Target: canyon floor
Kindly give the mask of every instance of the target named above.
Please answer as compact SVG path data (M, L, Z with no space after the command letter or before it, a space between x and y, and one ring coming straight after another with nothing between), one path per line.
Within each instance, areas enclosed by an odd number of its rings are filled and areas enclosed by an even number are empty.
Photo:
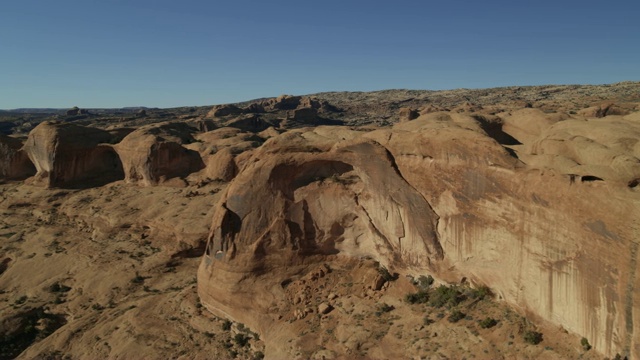
M191 151L209 155L202 167L171 178L130 178L128 174L109 182L82 180L67 186L30 174L22 179L3 179L0 184L0 359L94 359L98 358L255 359L267 358L336 359L602 359L606 356L584 343L583 337L558 324L513 308L488 284L482 289L463 279L446 283L438 280L428 286L405 273L395 274L370 256L352 257L329 255L280 284L285 301L271 311L287 331L263 333L247 325L212 314L198 296L197 275L212 228L215 208L234 180L218 157L212 156L226 148L243 163L269 139L293 130L338 125L365 132L411 121L430 112L481 113L487 118L519 109L537 109L542 113L560 113L591 118L636 116L640 110L640 82L600 86L559 86L439 91L393 90L369 93L324 93L298 99L309 106L288 106L291 97L263 99L231 106L111 111L103 110L87 114L26 111L0 113L6 132L26 143L28 134L43 121L55 120L110 131L138 129L170 121L192 125L194 136L181 144ZM521 143L506 143L501 146L529 162ZM433 301L422 303L409 295L422 291ZM259 103L258 115L238 110ZM276 353L267 351L265 341L280 343ZM627 182L620 186L634 194L638 183ZM442 305L433 302L439 295L448 296ZM591 186L591 177L581 180ZM250 287L242 292L253 296Z

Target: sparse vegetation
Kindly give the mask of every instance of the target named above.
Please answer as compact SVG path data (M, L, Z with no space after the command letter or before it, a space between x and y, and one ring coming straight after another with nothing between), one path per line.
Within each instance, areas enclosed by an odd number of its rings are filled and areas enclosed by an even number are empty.
M589 351L592 347L587 339L583 337L581 340L581 345L584 351Z
M250 339L251 338L243 333L239 333L234 336L234 341L237 345L241 347L245 347L248 343Z
M225 320L222 325L222 330L225 331L229 331L231 329L232 323L231 321L227 320Z
M387 313L395 309L394 307L385 303L383 303L377 306L377 310L375 313L375 315L379 317L380 316L385 313Z
M144 283L144 282L146 278L142 276L137 273L136 272L136 276L131 280L131 283L136 284L140 284Z
M455 323L465 318L466 314L457 309L456 309L454 310L453 310L447 319L449 322L454 323Z
M456 286L452 286L448 287L444 285L440 285L431 294L428 302L430 306L439 308L445 306L449 308L452 308L456 306L464 300L463 294L461 292Z
M496 325L497 325L497 320L494 319L490 317L487 317L479 322L480 327L485 329L490 328Z
M414 285L418 287L419 289L424 290L428 289L434 282L434 278L430 275L427 276L421 275L418 279L414 281Z
M530 344L535 345L536 345L543 341L543 334L539 332L533 331L529 330L531 331L526 331L524 334L524 341Z
M61 284L58 282L56 282L49 287L49 292L54 293L65 293L71 290L71 287Z
M415 293L410 293L405 295L405 301L411 304L421 304L426 303L429 299L429 294L426 290L421 290Z
M481 286L475 289L472 289L469 295L470 298L478 300L481 300L487 297L491 296L491 290L486 286Z
M389 282L397 280L398 276L398 274L391 274L387 268L383 266L378 264L378 272L386 282Z

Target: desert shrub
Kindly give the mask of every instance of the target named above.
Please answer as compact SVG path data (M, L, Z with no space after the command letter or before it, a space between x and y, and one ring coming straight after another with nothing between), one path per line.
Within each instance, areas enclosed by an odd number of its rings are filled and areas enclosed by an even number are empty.
M581 340L581 343L582 347L585 351L589 351L591 348L591 346L588 340L589 339L587 339L583 337Z
M398 276L397 274L391 274L386 267L378 265L378 272L382 277L385 281L389 282L397 280Z
M490 328L496 325L497 325L497 321L494 319L490 317L487 317L479 322L480 327L485 329Z
M231 329L232 323L231 321L227 320L225 320L222 325L222 330L227 331L229 331Z
M264 359L265 356L263 352L259 351L255 353L253 358L256 360L260 360Z
M142 276L137 273L136 272L136 276L132 279L131 278L131 283L136 284L140 284L144 282L146 278Z
M457 310L453 310L447 319L449 322L454 323L455 323L465 318L466 314L462 313L460 310L456 309Z
M543 334L539 332L533 331L526 331L524 334L524 338L525 342L530 343L528 344L536 345L543 341Z
M421 290L415 293L410 293L405 295L405 301L411 304L419 304L426 303L429 299L429 295L427 291Z
M481 300L491 295L491 293L490 289L486 286L481 286L476 289L472 289L470 293L470 297L473 299Z
M435 289L430 296L429 301L429 305L439 308L445 306L451 308L457 305L464 300L464 297L458 288L454 286L449 287L441 285Z
M243 333L239 333L234 336L234 341L238 346L243 347L247 345L250 339L251 338Z
M375 315L379 317L380 316L384 313L390 312L391 311L395 309L392 305L389 305L385 303L378 305L377 310L375 313Z
M428 289L434 282L434 278L430 275L427 276L421 275L414 283L419 289L424 290Z
M71 289L71 288L65 285L61 285L60 283L56 282L49 287L49 292L53 293L66 292L70 291Z

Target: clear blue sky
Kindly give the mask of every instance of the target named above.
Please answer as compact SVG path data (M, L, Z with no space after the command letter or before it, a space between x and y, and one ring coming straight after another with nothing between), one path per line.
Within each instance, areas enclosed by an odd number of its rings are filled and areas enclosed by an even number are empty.
M217 104L285 94L302 94L337 90L364 91L394 88L427 89L477 88L513 85L562 84L598 84L640 79L640 0L585 1L561 0L516 1L362 1L358 0L324 1L86 0L4 0L0 5L0 109L27 107L112 107L135 106L164 107Z

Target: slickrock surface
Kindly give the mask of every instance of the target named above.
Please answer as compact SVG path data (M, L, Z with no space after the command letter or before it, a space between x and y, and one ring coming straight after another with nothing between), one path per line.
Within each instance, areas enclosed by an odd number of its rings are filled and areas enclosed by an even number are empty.
M640 282L638 272L640 184L640 83L627 82L600 86L557 86L441 91L392 90L368 93L325 93L306 96L289 96L203 108L134 109L129 112L91 109L79 114L34 115L29 123L13 117L0 140L0 358L286 358L564 359L640 358Z

